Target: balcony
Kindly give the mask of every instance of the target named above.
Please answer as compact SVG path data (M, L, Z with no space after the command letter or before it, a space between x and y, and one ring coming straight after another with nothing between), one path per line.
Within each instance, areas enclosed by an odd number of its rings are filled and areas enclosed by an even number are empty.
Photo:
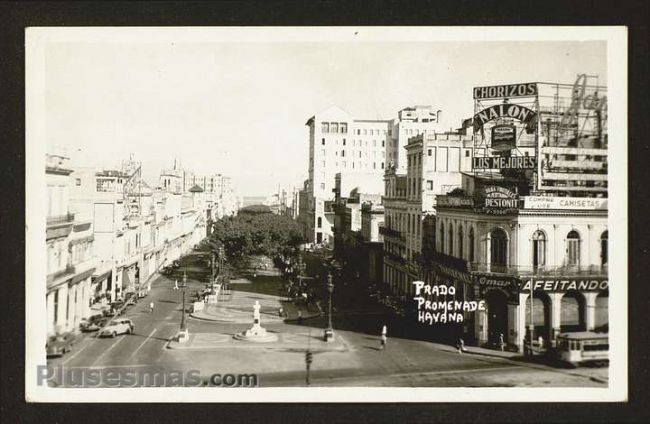
M75 214L73 213L67 213L63 215L49 216L47 218L47 226L53 226L62 224L66 224L73 223L74 221Z
M46 279L48 287L49 287L50 283L51 283L61 278L69 275L73 275L75 272L75 267L71 265L67 265L65 268L56 272L49 274Z
M388 252L384 253L385 258L402 265L406 265L406 259L400 255Z
M475 272L512 275L524 277L529 276L555 276L559 277L566 276L608 276L608 266L593 265L589 266L542 266L538 267L528 266L504 265L500 265L480 263L469 263L468 268L470 272Z
M400 232L389 227L379 227L379 234L389 237L392 237L397 238L401 240L404 240L404 236Z

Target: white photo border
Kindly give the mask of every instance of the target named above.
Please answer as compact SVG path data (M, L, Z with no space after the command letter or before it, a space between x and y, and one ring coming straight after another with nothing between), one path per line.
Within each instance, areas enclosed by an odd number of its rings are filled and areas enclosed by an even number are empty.
M27 402L360 402L620 402L628 399L628 319L610 320L610 350L609 383L607 388L466 388L462 387L410 388L339 387L335 388L230 388L226 390L213 388L107 388L99 389L38 387L36 371L38 365L44 365L46 264L45 255L46 190L45 177L46 116L45 101L45 52L48 44L70 42L101 43L222 42L386 42L561 41L607 41L607 65L609 149L609 206L608 224L611 245L609 314L615 317L628 317L627 293L627 186L627 28L622 26L534 27L205 27L35 27L26 29L26 180L25 346L25 393Z

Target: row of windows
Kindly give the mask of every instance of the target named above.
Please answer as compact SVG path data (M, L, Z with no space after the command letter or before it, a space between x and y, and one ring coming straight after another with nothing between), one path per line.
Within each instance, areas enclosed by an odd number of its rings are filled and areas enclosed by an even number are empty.
M357 162L351 161L350 163L352 169L369 169L370 165L370 162L360 162L362 161ZM372 169L384 169L384 162L372 162ZM347 168L347 161L341 161L340 163L342 168ZM326 162L321 160L321 167L324 168L326 167ZM335 167L339 168L339 161L335 162ZM323 173L322 177L325 178L325 176Z
M353 138L352 143L352 147L357 147L368 146L368 140L354 140ZM377 140L372 140L372 144L373 148L378 146ZM326 139L322 137L321 141L321 145L326 145ZM342 140L342 145L345 146L347 142L347 141L344 137ZM380 140L381 142L381 147L385 147L385 140ZM336 145L340 144L339 143L339 139L335 140Z
M381 135L383 130L383 135L388 135L390 136L392 132L389 128L389 130L369 129L357 129L357 135Z
M321 125L321 132L324 133L336 133L347 134L348 129L347 128L347 123L339 123L333 122L329 123L324 121Z
M457 250L460 257L465 258L464 245L463 227L459 226L455 237L452 223L445 232L445 225L441 222L439 233L441 252L454 256ZM508 242L506 233L501 228L496 228L489 233L490 247L490 265L508 265ZM536 230L531 237L532 247L532 263L533 267L545 266L547 262L547 241L546 234L540 230ZM566 266L580 266L580 245L581 241L579 233L572 229L566 236ZM601 265L608 265L608 231L604 231L600 236L601 258ZM468 249L467 260L475 263L475 241L474 230L470 227L468 238ZM458 242L456 251L454 248L454 242Z

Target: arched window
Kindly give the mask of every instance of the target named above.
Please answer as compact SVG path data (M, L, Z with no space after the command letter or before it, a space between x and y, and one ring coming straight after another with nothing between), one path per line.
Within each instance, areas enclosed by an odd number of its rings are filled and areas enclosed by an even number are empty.
M600 238L601 252L601 265L604 266L608 264L608 232L607 230L602 233Z
M538 230L533 233L532 240L533 245L532 248L533 257L532 259L534 268L546 265L546 237L544 231Z
M491 264L494 265L505 266L507 263L507 237L504 231L500 228L496 228L491 231L490 238L490 250Z
M459 251L458 257L463 258L464 258L464 253L463 249L464 245L463 241L463 229L461 225L459 225L458 230L458 253Z
M573 230L567 234L566 247L567 265L572 266L578 266L580 263L580 237L577 231Z
M440 225L440 245L439 243L441 253L445 253L445 240L444 225L442 222Z
M454 245L453 240L454 242L453 225L451 224L450 223L448 231L449 233L449 255L454 256Z
M468 256L469 262L474 262L475 258L473 257L475 256L474 249L474 245L475 239L474 232L473 228L470 228L468 239L469 249L469 255Z

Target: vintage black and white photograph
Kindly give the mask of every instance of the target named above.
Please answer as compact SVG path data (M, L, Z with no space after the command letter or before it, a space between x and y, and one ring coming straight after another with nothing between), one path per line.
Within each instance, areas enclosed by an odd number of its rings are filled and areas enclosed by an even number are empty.
M627 393L627 326L626 33L624 27L468 28L403 27L100 28L28 28L26 34L27 177L26 388L28 401L427 401L625 400Z

